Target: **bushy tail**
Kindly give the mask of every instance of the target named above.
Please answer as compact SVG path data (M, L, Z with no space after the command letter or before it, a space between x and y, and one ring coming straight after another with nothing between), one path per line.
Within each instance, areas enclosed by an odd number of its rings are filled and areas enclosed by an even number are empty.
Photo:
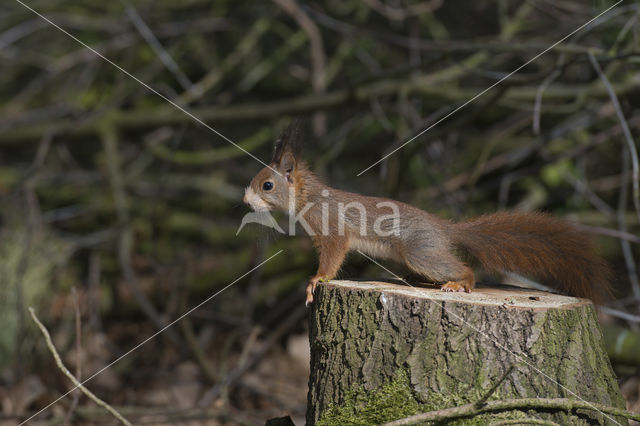
M487 272L497 273L512 272L537 278L568 294L579 297L586 297L599 304L611 291L611 270L606 261L596 255L590 238L570 223L541 213L528 213L515 211L490 214L456 224L454 228L453 243L469 252Z

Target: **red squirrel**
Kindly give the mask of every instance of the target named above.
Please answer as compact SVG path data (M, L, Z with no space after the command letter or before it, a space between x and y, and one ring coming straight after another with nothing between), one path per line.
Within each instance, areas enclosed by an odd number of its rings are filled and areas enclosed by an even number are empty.
M456 223L442 219L410 205L390 199L365 196L332 188L311 172L308 166L301 158L302 131L299 124L293 123L279 136L271 163L256 175L246 189L243 201L256 211L283 210L293 216L311 237L319 253L319 266L316 274L310 278L306 288L306 305L312 303L316 284L334 278L350 250L359 250L373 257L390 259L406 265L410 270L430 282L440 285L443 291L471 291L476 283L471 265L477 264L489 273L513 272L538 278L573 296L590 298L598 303L609 292L611 274L608 264L594 253L592 241L571 223L544 214L515 211L498 212Z

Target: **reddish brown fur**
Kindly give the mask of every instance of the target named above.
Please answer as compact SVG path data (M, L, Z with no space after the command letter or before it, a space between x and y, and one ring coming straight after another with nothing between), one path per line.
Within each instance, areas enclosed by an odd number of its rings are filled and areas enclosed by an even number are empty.
M307 304L313 300L313 292L318 282L334 278L349 250L360 250L371 256L392 259L405 265L429 281L441 284L444 291L471 291L475 283L474 272L460 256L460 248L472 255L484 269L493 273L514 272L543 279L568 294L590 298L598 303L609 291L610 270L606 262L594 254L590 239L569 223L540 213L502 212L484 216L456 224L439 218L409 205L388 199L364 196L331 188L314 175L299 157L301 132L297 129L288 129L280 139L271 164L255 176L245 194L245 201L256 208L287 210L289 206L289 189L295 189L295 214L302 213L307 203L313 204L302 216L308 223L314 244L319 252L319 268L307 285ZM390 203L397 208L400 218L399 222L384 219L384 229L397 231L393 235L381 236L375 232L374 222L389 215L388 206L382 207L380 203ZM339 207L355 201L364 206L363 215L345 210L341 211ZM274 184L270 190L263 190L263 184L268 181ZM346 224L341 236L339 225L341 219ZM323 235L322 226L327 225L327 233ZM328 213L323 221L324 208Z

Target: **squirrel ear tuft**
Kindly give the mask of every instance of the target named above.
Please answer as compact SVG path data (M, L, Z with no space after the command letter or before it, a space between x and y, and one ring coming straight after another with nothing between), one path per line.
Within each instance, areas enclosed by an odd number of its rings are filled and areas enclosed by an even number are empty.
M284 175L285 179L291 183L293 183L293 175L296 170L297 161L293 154L289 152L284 152L278 167Z
M272 160L272 163L279 164L283 158L284 153L290 153L294 159L299 159L301 154L302 148L303 131L300 118L296 118L292 122L280 135L276 141L274 153Z

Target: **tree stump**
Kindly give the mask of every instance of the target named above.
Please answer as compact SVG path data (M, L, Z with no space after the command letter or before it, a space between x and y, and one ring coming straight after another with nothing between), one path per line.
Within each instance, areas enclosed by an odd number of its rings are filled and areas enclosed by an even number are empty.
M368 424L403 418L408 415L478 402L495 383L500 383L488 399L533 398L574 398L621 408L625 405L603 344L603 336L591 301L531 290L496 288L480 288L471 293L448 293L432 288L415 288L400 283L333 281L317 288L310 316L311 371L308 397L307 424ZM493 420L541 419L566 424L627 424L624 419L604 415L596 411L576 410L569 411L549 410L543 412L524 409L482 415L481 425ZM504 376L512 365L514 370Z

